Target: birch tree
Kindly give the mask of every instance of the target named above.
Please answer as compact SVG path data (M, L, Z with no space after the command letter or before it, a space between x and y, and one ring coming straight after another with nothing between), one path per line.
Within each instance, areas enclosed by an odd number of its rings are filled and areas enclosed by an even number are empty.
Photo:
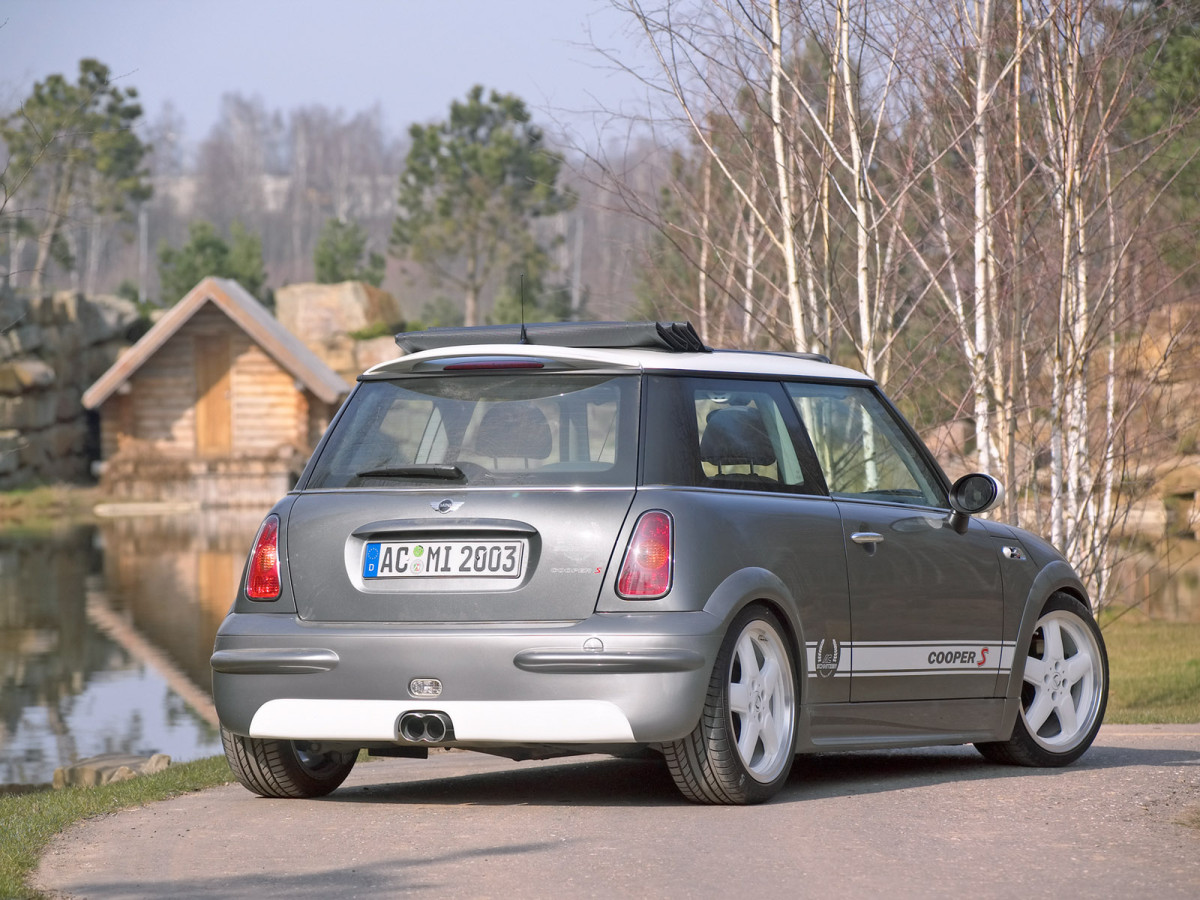
M1183 193L1177 182L1200 142L1179 143L1200 105L1152 79L1166 41L1180 29L1179 9L1094 0L914 2L902 6L835 0L816 6L774 1L696 3L625 4L658 61L657 79L642 76L671 103L695 153L676 181L677 198L662 207L660 233L688 266L711 332L715 296L743 284L740 300L758 320L777 319L771 339L797 350L805 339L887 383L905 404L936 397L938 408L917 409L919 425L942 416L969 419L974 427L973 467L1006 473L1009 490L1006 518L1050 535L1080 567L1103 602L1121 521L1135 499L1138 458L1155 436L1147 413L1162 360L1147 369L1135 340L1160 306L1180 296L1181 270L1165 271L1154 229L1165 226L1161 203ZM1137 104L1175 99L1154 127L1135 126ZM760 251L735 252L751 221L765 240ZM810 47L822 61L819 79L803 67ZM1169 349L1180 332L1177 315L1163 340ZM734 196L743 215L721 206Z

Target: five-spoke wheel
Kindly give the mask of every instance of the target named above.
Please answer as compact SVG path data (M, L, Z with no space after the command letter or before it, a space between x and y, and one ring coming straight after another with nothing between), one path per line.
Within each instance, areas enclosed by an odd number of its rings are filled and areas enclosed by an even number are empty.
M1075 761L1090 746L1101 723L1107 700L1108 664L1102 636L1093 618L1081 602L1065 594L1055 594L1048 602L1036 624L1025 659L1020 713L1011 738L1004 742L984 743L975 745L985 756L995 761L1034 766L1060 766Z
M701 721L689 736L662 747L675 783L688 799L709 803L742 804L762 802L775 794L787 778L794 757L797 691L791 645L777 617L765 607L753 605L742 610L731 625L716 660Z

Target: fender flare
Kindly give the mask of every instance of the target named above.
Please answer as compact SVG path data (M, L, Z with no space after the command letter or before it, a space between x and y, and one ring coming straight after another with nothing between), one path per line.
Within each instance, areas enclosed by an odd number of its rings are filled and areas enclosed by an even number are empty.
M702 611L722 621L722 634L727 630L732 619L744 608L754 602L765 602L780 618L791 640L799 684L803 685L807 676L807 657L804 628L799 615L799 604L781 579L769 570L759 567L746 567L730 574L713 590Z
M1001 732L1006 736L1011 734L1020 710L1020 699L1025 665L1027 658L1026 650L1030 643L1037 623L1047 602L1054 593L1061 591L1074 596L1090 609L1090 600L1087 590L1072 567L1065 560L1053 560L1041 569L1033 581L1027 594L1017 634L1012 666L1009 673L1009 680L1004 694L1005 706Z

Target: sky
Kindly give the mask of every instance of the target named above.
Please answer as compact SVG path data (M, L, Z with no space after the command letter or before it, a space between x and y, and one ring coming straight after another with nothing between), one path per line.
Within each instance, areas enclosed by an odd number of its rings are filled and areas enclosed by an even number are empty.
M646 101L636 79L596 51L598 47L612 51L622 63L636 65L638 47L628 14L615 9L605 0L213 0L0 0L0 114L16 108L35 83L56 72L75 80L80 59L91 55L107 65L121 86L137 88L148 120L154 120L169 101L184 120L187 142L203 140L217 120L221 96L229 92L260 99L268 110L284 112L313 103L352 114L380 104L387 130L398 137L413 123L445 119L452 100L463 98L474 83L522 97L547 132L569 131L576 143L594 147L612 119L604 111L636 112Z

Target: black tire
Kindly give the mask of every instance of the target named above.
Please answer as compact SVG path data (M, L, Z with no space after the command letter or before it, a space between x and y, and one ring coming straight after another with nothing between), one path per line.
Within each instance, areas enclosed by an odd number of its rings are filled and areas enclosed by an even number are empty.
M341 785L352 769L358 752L339 752L313 753L303 749L303 744L287 740L260 739L233 734L222 725L221 733L225 756L236 779L250 791L264 797L290 799L312 798L327 795Z
M716 658L700 722L689 736L661 747L676 786L689 801L712 804L743 805L763 802L775 795L787 780L794 759L798 694L792 645L777 617L764 606L750 605L733 619Z
M976 743L976 747L983 756L993 762L1034 767L1060 767L1074 762L1090 747L1103 720L1108 696L1108 660L1102 635L1089 610L1078 599L1058 592L1045 604L1028 648L1021 695L1021 708L1011 736L1007 741Z

